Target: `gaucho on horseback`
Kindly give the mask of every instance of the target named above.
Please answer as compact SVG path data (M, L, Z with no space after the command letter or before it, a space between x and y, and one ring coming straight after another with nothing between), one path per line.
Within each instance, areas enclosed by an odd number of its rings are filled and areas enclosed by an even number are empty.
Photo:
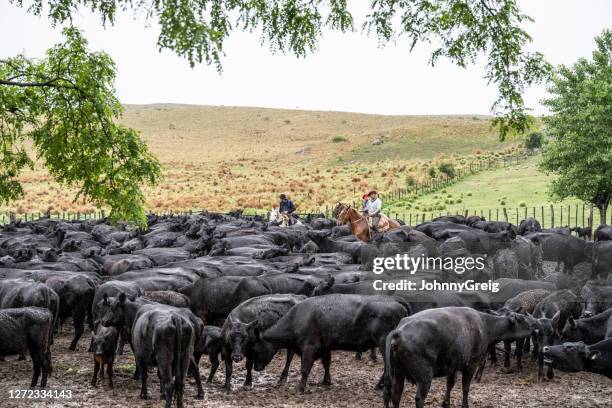
M381 216L382 202L378 195L376 190L372 190L367 193L368 199L366 202L363 212L366 217L368 221L368 224L373 231L377 231Z
M398 228L401 225L395 220L388 218L381 213L382 206L382 202L378 196L377 191L373 190L362 197L365 201L364 206L361 212L344 203L338 203L333 210L333 215L339 225L345 224L350 226L352 234L362 241L367 242L371 241L372 237L372 232L375 231L381 234L392 229Z

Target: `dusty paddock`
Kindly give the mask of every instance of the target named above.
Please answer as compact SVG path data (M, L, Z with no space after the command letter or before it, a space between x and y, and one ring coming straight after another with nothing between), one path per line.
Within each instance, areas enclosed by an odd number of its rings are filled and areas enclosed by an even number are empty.
M227 396L221 389L224 373L222 363L212 384L205 384L205 400L194 400L195 390L191 378L186 388L186 407L382 407L382 393L373 387L382 371L382 361L371 362L365 354L363 360L356 362L352 353L337 352L332 355L332 386L319 386L323 375L320 363L316 364L311 374L308 388L304 395L296 394L295 389L299 376L299 358L294 359L287 385L279 388L275 387L277 375L281 371L285 352L281 352L264 372L255 373L253 388L243 388L244 373L242 365L235 368L233 380L233 392ZM31 361L18 361L14 356L0 363L0 406L57 407L160 407L164 405L158 399L142 400L138 398L140 382L132 379L133 363L131 353L118 357L115 366L115 390L108 389L105 377L95 389L89 383L92 375L93 363L91 354L86 351L89 335L80 340L78 352L67 351L71 333L65 331L56 340L53 350L54 372L49 380L49 386L54 389L68 389L72 391L73 399L53 400L20 400L10 399L9 390L28 388L31 372ZM605 377L582 373L573 374L559 373L553 380L537 384L535 374L535 365L527 359L524 374L507 373L500 367L487 366L482 383L473 383L470 395L471 407L612 407L612 382ZM427 400L427 407L437 407L441 405L445 389L445 379L436 379ZM413 406L415 386L407 384L403 393L402 406ZM149 376L149 394L157 399L159 387L156 375L152 371ZM458 380L452 395L452 407L461 407L461 386ZM200 370L205 379L209 369L208 359L204 355Z

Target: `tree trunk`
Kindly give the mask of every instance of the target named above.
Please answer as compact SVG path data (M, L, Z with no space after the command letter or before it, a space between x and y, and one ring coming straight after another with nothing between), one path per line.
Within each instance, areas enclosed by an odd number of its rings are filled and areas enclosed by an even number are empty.
M597 206L599 210L600 214L600 224L607 224L607 215L608 203L604 204L601 204Z

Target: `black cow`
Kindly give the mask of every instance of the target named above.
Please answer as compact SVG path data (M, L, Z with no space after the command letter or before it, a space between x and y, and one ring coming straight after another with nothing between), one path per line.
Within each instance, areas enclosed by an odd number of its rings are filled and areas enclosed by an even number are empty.
M575 232L578 237L583 239L588 240L592 239L593 234L592 227L588 226L590 227L579 227L571 228L571 231Z
M571 229L568 225L564 227L556 227L546 228L541 231L544 233L548 233L559 234L569 236L571 236Z
M180 289L177 291L189 297L191 305L191 309L194 313L208 324L212 324L217 321L226 318L229 313L237 306L244 301L253 297L259 296L272 293L272 289L266 280L259 277L252 277L225 276L216 278L208 278L200 279L194 283Z
M584 304L582 317L589 317L600 313L612 307L612 285L608 285L604 283L596 281L589 281L581 288L580 296Z
M574 266L581 262L591 262L593 242L588 242L572 236L551 232L530 233L526 236L535 243L540 245L542 249L542 260L553 261L558 262L556 270L558 273L561 263L563 263L565 273L572 273Z
M196 365L198 365L202 354L205 354L209 356L209 360L211 364L211 369L207 381L208 383L212 382L219 365L219 357L222 351L224 343L223 338L221 335L221 327L207 325L209 326L203 326L201 333L195 348L195 355Z
M599 225L595 232L595 240L598 241L611 241L612 239L612 226L604 224L600 225Z
M298 386L299 392L304 392L310 371L315 360L321 358L325 372L323 384L331 384L330 368L332 351L337 350L363 352L378 346L383 352L385 347L385 337L409 311L409 307L400 303L390 296L372 296L332 294L309 298L296 305L274 325L263 333L262 338L272 343L278 348L287 348L301 355L301 380Z
M598 241L593 245L591 279L601 278L602 280L606 280L612 270L612 241Z
M142 298L131 300L123 292L116 299L112 299L105 295L103 300L105 313L101 320L101 324L105 326L116 326L121 330L127 332L132 350L137 354L136 347L139 347L135 376L141 375L142 387L141 397L146 398L146 366L161 363L148 354L155 343L165 336L184 343L188 335L189 349L185 348L183 344L174 343L173 352L181 352L173 355L172 359L163 361L164 369L169 369L166 363L171 362L173 367L180 370L175 377L180 377L175 384L177 393L181 393L182 402L183 360L185 350L189 350L187 368L196 381L198 399L203 399L203 390L199 373L194 356L194 348L203 327L203 322L188 309L165 305ZM162 393L168 404L173 398L167 394L169 385L166 371L163 378L163 383L166 389L162 389ZM164 328L152 337L153 329L158 324ZM137 320L146 313L147 317L137 325ZM158 334L161 338L151 342ZM138 346L135 344L138 335ZM163 369L158 366L158 370Z
M233 361L237 363L246 358L246 366L247 372L244 385L249 387L252 383L252 370L261 371L267 366L277 352L277 348L272 344L262 339L260 334L272 326L294 306L306 299L306 295L276 294L255 297L240 304L229 314L222 328L221 335L225 344L222 351L226 369L225 387L226 392L230 392ZM293 350L288 350L286 363L279 380L279 384L285 383L293 355Z
M521 221L518 228L518 234L521 235L525 235L532 232L541 232L542 230L540 223L534 218L530 217L526 219Z
M142 384L140 397L147 400L147 380L148 374L147 367L156 365L160 381L161 395L166 401L166 408L172 407L173 394L176 394L176 404L178 408L183 408L183 395L185 378L193 358L195 339L194 329L190 322L176 311L153 307L138 313L132 331L132 343L136 365L140 373Z
M443 406L450 406L450 394L454 385L456 372L462 372L463 398L463 407L468 408L468 396L472 377L491 346L498 341L528 336L535 326L535 321L530 317L512 313L502 316L478 312L470 308L448 307L423 311L402 320L396 329L390 332L386 339L384 404L387 408L391 400L395 408L399 407L405 380L417 385L415 400L417 408L423 408L433 377L447 376L447 389Z
M569 290L560 290L552 293L543 299L536 305L533 315L538 320L538 327L534 332L534 352L537 352L538 358L538 381L541 381L543 377L543 363L542 347L552 345L560 336L560 331L565 325L565 323L570 316L577 317L581 315L581 306L579 298ZM550 366L546 376L551 379L555 376Z
M589 344L595 343L604 339L612 337L612 309L610 309L591 317L576 319L570 316L567 321L561 333L561 340L573 342L583 341Z
M31 357L33 365L33 374L30 387L36 387L42 371L40 386L43 388L47 386L47 378L51 370L51 356L50 345L52 341L52 334L54 317L48 309L36 307L20 307L0 310L0 357L20 354L27 349Z
M113 367L116 351L119 334L119 330L114 326L107 327L99 325L97 333L92 333L92 337L94 357L94 370L91 385L96 388L97 383L98 371L100 375L103 379L104 373L104 367L106 364L109 386L109 388L113 389Z
M572 372L585 371L600 374L612 379L612 339L607 339L600 342L587 346L583 342L571 343L565 343L561 345L545 347L544 354L546 363L557 369L563 371Z
M25 307L30 306L42 307L48 309L52 314L53 318L51 331L55 326L59 310L59 296L48 286L42 283L31 280L9 279L5 280L0 280L0 309ZM52 345L53 343L53 332L47 334Z
M90 329L93 330L93 320L92 309L96 286L95 281L89 277L81 274L76 274L73 276L67 277L59 276L51 277L44 282L57 293L60 301L59 306L59 318L61 324L66 317L71 317L74 328L74 336L68 350L76 351L76 346L84 331L84 324L87 317Z

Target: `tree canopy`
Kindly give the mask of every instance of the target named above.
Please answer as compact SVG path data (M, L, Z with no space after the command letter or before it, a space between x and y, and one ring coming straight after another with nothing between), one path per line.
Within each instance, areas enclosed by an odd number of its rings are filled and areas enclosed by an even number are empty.
M110 217L115 220L127 220L144 225L146 220L143 208L144 196L140 186L145 183L154 183L160 175L160 164L151 154L135 130L116 124L116 120L122 112L122 106L115 95L114 83L116 72L112 59L104 53L92 53L87 48L87 42L76 28L68 28L63 30L65 41L48 50L44 58L36 60L21 55L0 61L0 204L17 198L24 193L18 177L23 168L34 166L34 158L30 157L32 149L37 159L42 161L56 180L65 185L79 188L77 198L82 195L99 206L111 208Z
M522 98L523 88L547 78L550 68L540 53L528 53L524 48L531 39L522 26L532 19L522 13L514 0L372 0L362 26L356 28L348 0L9 0L12 4L38 16L46 16L53 25L65 25L65 41L49 50L44 59L34 60L22 55L0 60L0 203L13 200L24 193L19 180L20 171L34 163L25 146L31 140L36 157L42 161L60 183L79 188L79 193L99 205L110 207L112 219L144 222L142 184L156 182L160 175L160 165L134 130L115 124L123 111L114 91L115 67L108 54L89 52L86 41L73 25L73 18L80 10L89 10L100 17L102 26L113 25L119 12L131 12L159 25L160 31L157 43L160 49L170 49L193 65L199 63L213 65L221 72L225 41L235 29L260 32L262 43L275 52L290 53L302 57L314 51L324 30L354 31L358 28L377 37L381 46L394 41L405 41L410 52L418 43L430 43L434 46L430 61L432 65L442 58L447 58L462 68L474 64L481 55L486 57L485 80L497 86L499 95L492 108L501 139L514 132L525 132L533 125Z
M544 149L541 164L541 169L558 176L552 183L551 188L553 195L561 199L573 196L595 205L599 208L602 221L606 219L606 211L612 197L612 31L606 30L595 39L596 47L591 60L580 59L572 67L560 66L553 76L549 90L553 96L543 101L552 113L543 119L550 139Z
M360 28L366 33L375 35L381 45L398 40L405 41L410 51L419 43L430 43L434 45L430 61L433 65L443 56L462 67L473 64L481 53L486 56L485 80L497 86L499 96L492 106L492 111L497 117L494 122L503 140L509 133L527 131L530 124L522 96L525 87L545 79L550 68L540 53L528 53L524 48L531 39L522 26L533 19L519 11L516 0L371 0L369 12ZM9 0L36 15L47 15L54 25L69 22L80 7L90 10L100 16L103 25L114 24L118 12L131 11L159 24L160 32L157 43L160 49L168 49L187 59L191 65L198 63L214 64L221 71L224 42L234 29L260 32L262 42L274 52L292 53L300 57L315 51L324 28L343 32L356 30L348 0L135 0Z

